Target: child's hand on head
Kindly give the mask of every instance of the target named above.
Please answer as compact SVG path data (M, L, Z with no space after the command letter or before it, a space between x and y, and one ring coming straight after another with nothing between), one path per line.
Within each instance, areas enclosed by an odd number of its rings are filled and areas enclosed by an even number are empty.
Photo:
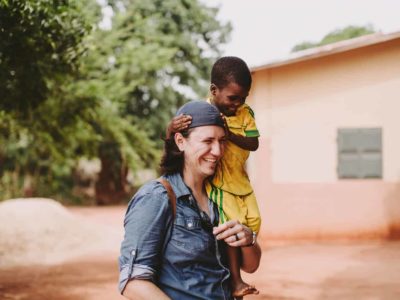
M183 114L173 118L171 126L171 128L173 132L178 132L187 129L191 123L192 119L193 118L189 115L183 115Z

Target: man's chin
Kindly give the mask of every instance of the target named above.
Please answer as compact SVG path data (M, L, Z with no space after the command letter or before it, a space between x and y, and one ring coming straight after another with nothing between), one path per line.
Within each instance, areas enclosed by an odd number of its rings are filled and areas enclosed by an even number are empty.
M207 177L214 175L214 174L216 170L216 168L211 168L209 169L204 173L208 176Z

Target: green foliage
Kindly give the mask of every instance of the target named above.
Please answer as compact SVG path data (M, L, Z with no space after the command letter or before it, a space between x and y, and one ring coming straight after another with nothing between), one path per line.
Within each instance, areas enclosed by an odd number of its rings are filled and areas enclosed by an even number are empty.
M0 7L0 59L2 67L0 71L0 81L2 85L0 92L1 102L0 107L6 111L17 111L22 118L30 118L29 112L46 100L50 91L51 82L56 77L61 77L65 74L71 74L77 66L78 59L85 49L80 42L90 28L79 17L79 1L16 1L3 1Z
M102 19L101 8L95 0L0 0L0 199L25 195L71 197L74 170L80 157L108 159L115 163L110 171L120 175L121 168L128 167L132 170L158 165L160 151L160 135L177 106L193 97L204 97L211 62L219 55L218 46L224 41L230 29L229 25L223 26L216 21L216 9L207 7L194 0L165 0L109 1L114 10L112 30L102 30L97 25Z
M71 100L66 98L65 83L73 80L79 66L79 59L85 51L84 36L90 32L90 25L82 18L80 13L82 6L79 1L16 1L1 1L0 8L0 135L0 159L1 163L0 174L1 178L0 183L1 197L12 196L20 196L24 190L32 189L32 185L48 178L48 191L58 184L51 179L68 177L75 155L70 133L76 131L80 125L73 122L77 117L73 108L69 116L68 105ZM10 193L7 184L11 179L13 188Z
M348 26L344 28L335 30L325 35L321 41L316 43L307 41L294 46L290 52L295 52L324 45L334 43L340 41L349 39L369 34L376 32L370 24L366 26Z
M106 93L113 99L122 103L121 114L135 116L140 122L141 128L154 139L160 141L159 137L175 109L185 101L192 99L206 96L209 73L212 63L220 54L218 50L219 45L224 42L229 31L229 26L222 27L216 19L217 9L207 7L194 0L140 0L136 1L123 1L124 8L119 10L116 6L112 30L97 32L95 40L101 41L95 54L104 53L99 59L104 65L96 64L102 68L98 73L103 75L102 83L108 82Z

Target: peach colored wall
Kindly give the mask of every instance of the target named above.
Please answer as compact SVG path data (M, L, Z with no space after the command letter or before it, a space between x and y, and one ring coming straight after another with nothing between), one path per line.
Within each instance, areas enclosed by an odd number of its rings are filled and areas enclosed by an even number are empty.
M400 224L400 122L400 39L392 41L306 61L258 71L253 74L253 85L249 103L255 111L258 126L261 133L259 150L251 155L248 165L249 171L263 214L263 233L270 237L308 237L339 236L343 237L364 236L393 236L393 228ZM381 127L383 131L383 180L338 180L337 175L337 129L342 127Z

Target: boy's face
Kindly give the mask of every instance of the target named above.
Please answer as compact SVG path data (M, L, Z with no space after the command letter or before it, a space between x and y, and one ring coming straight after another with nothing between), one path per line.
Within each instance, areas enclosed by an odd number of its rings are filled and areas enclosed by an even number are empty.
M233 82L232 82L222 88L218 88L215 84L211 84L210 91L211 91L212 99L213 104L218 108L220 112L227 116L234 116L237 110L240 106L244 104L246 97L248 96L249 90Z

